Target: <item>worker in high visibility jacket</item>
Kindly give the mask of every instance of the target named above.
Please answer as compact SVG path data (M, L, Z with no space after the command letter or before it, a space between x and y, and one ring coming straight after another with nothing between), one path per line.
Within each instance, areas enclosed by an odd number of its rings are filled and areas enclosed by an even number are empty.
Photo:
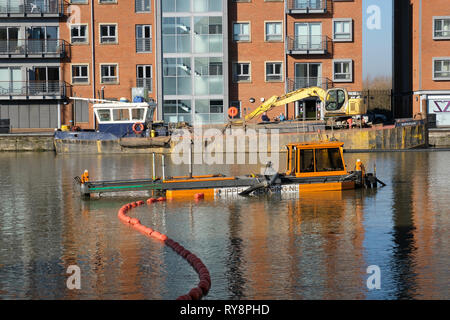
M85 170L81 177L81 183L85 183L89 182L89 175L88 170Z
M357 159L355 166L355 171L360 172L361 172L361 184L364 180L365 173L365 169L364 165L360 159Z

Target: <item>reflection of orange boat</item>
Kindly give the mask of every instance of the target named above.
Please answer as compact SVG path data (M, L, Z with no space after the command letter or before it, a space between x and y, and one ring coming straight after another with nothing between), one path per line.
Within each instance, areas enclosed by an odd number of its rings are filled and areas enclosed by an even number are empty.
M286 145L288 154L287 159L287 171L283 173L275 173L260 175L230 176L216 175L172 177L163 178L117 181L104 181L81 183L81 192L85 195L95 193L142 190L151 190L164 193L168 199L191 197L198 193L203 193L205 198L223 198L268 192L294 194L299 194L303 192L334 191L358 188L362 186L376 187L378 179L374 175L365 173L362 163L357 166L357 171L347 171L343 155L343 142L322 142L294 143Z

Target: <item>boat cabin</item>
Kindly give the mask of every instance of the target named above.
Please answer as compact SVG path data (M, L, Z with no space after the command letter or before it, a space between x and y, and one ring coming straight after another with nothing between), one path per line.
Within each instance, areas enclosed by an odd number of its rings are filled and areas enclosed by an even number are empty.
M98 131L111 133L119 137L123 137L127 135L133 135L134 133L132 128L135 123L140 123L144 124L152 122L156 105L144 102L140 103L116 102L118 103L102 103L93 105L93 110L96 118Z
M344 175L349 174L347 173L343 155L343 142L309 142L305 143L294 143L286 145L287 151L287 170L286 175L301 177L308 177L329 176Z

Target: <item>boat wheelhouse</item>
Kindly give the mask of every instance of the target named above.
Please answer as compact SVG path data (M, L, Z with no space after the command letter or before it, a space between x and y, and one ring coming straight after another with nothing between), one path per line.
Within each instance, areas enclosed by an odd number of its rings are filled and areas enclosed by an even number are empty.
M93 109L98 126L98 132L109 133L119 138L132 135L130 136L136 135L132 128L135 124L140 123L144 125L153 121L153 118L155 109L155 105L144 102L138 103L119 102L115 103L101 103L93 105Z

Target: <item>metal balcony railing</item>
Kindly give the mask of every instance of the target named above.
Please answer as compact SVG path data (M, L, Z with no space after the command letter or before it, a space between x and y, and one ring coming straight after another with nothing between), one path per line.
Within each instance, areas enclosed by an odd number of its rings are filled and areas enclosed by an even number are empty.
M44 40L36 39L15 39L13 40L0 40L0 56L5 55L10 56L21 57L19 56L27 57L31 55L38 55L41 57L49 56L50 57L63 57L65 54L65 44L64 40L56 39L48 39Z
M286 7L289 13L325 13L327 10L327 0L289 0L287 1L287 5Z
M327 78L321 77L296 77L294 78L288 78L286 79L288 92L304 88L316 86L314 87L320 87L324 89L328 89L334 86L331 80Z
M136 41L136 52L151 52L152 50L152 39L150 38L137 38Z
M287 41L286 45L288 54L325 54L329 52L329 45L330 39L326 36L315 36L308 35L304 36L287 37Z
M66 96L66 83L62 81L0 81L0 96L62 96L60 97Z
M152 78L137 78L136 81L136 87L145 88L150 92L152 91Z
M64 1L60 0L0 0L0 14L8 14L27 15L31 14L42 15L62 15L64 11Z

